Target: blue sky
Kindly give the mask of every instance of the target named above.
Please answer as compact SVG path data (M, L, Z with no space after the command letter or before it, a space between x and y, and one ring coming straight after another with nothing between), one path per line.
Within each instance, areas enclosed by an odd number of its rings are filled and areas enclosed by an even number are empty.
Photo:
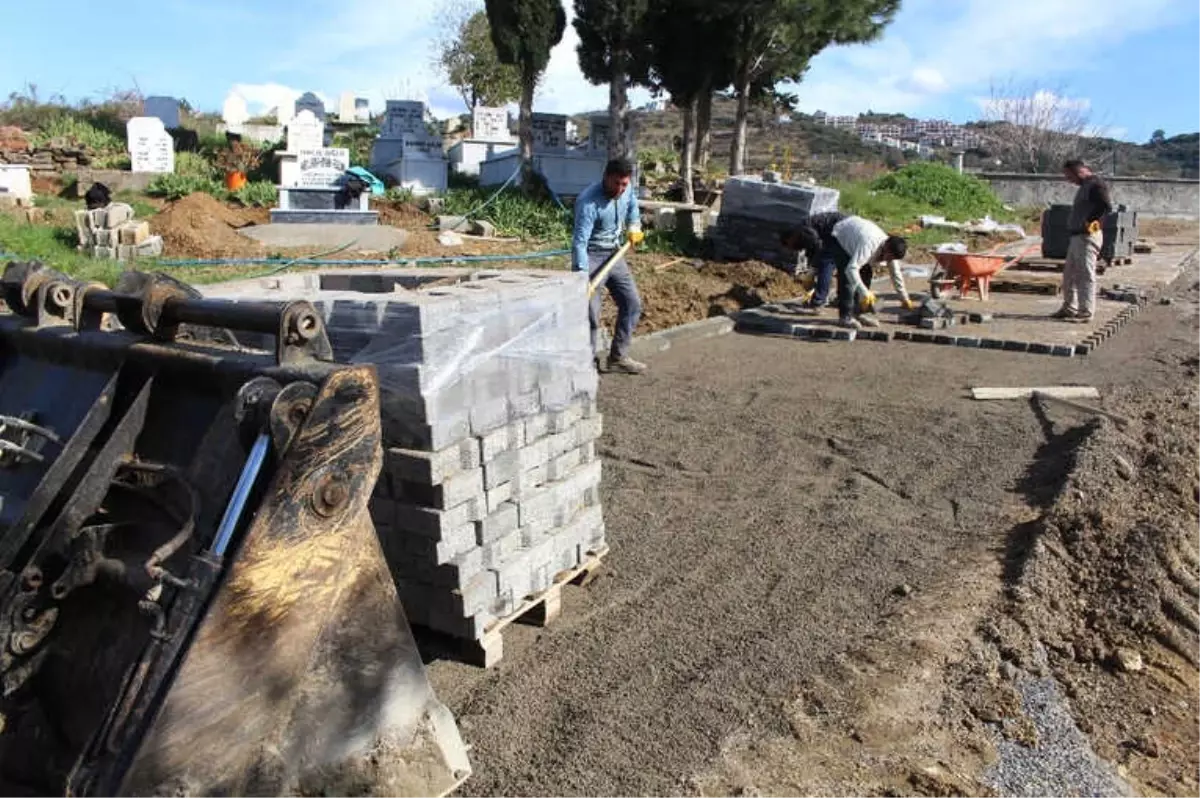
M431 65L432 46L447 2L430 0L124 0L111 32L97 35L95 4L86 0L58 0L54 17L73 22L56 26L37 3L10 4L0 38L0 91L5 93L34 82L42 94L59 91L71 99L98 95L110 88L136 85L145 93L184 96L195 106L216 111L234 87L258 110L309 89L333 102L342 90L368 96L378 108L386 98L424 98L439 116L463 111L455 93L441 83ZM1006 0L906 0L892 27L874 44L832 48L818 56L797 91L802 110L853 113L870 109L965 121L981 117L993 84L1055 96L1090 113L1093 124L1123 138L1144 142L1157 127L1171 135L1200 129L1200 11L1195 0ZM575 112L604 107L607 88L590 86L580 77L574 58L575 37L570 30L553 57L536 104L541 111ZM482 1L458 0L459 5L482 7Z

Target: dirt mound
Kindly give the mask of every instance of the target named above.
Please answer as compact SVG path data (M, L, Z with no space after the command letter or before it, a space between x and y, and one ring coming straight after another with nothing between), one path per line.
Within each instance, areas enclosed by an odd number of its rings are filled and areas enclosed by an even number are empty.
M263 245L237 233L238 229L265 221L267 212L262 209L242 209L225 204L207 194L195 193L174 202L149 220L152 231L163 238L165 254L169 257L188 257L209 258L263 255Z
M643 301L643 315L637 333L645 334L705 318L795 297L802 293L797 283L788 275L776 268L756 262L724 263L686 261L662 268L671 261L657 256L651 258L633 258L633 269ZM615 308L610 300L605 303L605 316L610 323L615 319Z
M1196 789L1195 754L1198 745L1196 696L1200 619L1195 611L1200 588L1197 524L1197 447L1194 435L1196 391L1194 383L1179 392L1136 401L1139 415L1121 426L1103 420L1092 423L1074 456L1075 468L1051 509L1028 529L1028 539L1013 541L1018 557L1011 599L999 624L1002 658L1021 668L1041 660L1065 691L1081 729L1089 734L1098 755L1125 768L1123 775L1144 791L1185 795Z

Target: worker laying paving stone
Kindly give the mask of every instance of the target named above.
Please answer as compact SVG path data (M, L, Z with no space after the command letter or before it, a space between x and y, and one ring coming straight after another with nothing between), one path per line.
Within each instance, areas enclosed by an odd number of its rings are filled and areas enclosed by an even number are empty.
M907 242L899 236L890 236L877 225L859 216L848 216L835 211L811 216L804 225L781 234L779 243L793 251L804 250L810 264L815 263L817 272L815 291L809 303L811 310L819 310L827 300L832 274L837 273L839 324L846 328L879 327L879 322L874 313L877 298L870 288L876 263L887 262L893 284L905 309L912 309L913 304L906 289L900 263L907 252Z

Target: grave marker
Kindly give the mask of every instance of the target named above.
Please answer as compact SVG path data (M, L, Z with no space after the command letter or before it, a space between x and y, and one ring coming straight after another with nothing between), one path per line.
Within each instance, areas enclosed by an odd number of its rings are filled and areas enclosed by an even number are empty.
M174 169L174 144L161 119L157 117L134 117L127 124L127 135L131 164L131 171L145 173L172 173Z
M287 151L294 153L305 151L324 149L324 138L325 126L323 121L317 118L313 112L307 109L301 109L287 126Z
M533 113L532 118L533 140L534 151L556 153L564 153L567 148L566 140L567 136L567 116L555 114Z
M508 114L506 108L476 107L473 112L472 125L472 138L478 141L508 143L513 140L509 129Z
M299 117L303 111L308 110L323 125L326 119L326 110L323 101L312 92L307 92L295 101L294 105L295 117Z
M302 188L316 188L335 187L350 165L350 154L348 149L342 148L319 148L321 149L303 150L298 153L298 174L296 186Z
M162 120L165 130L180 128L180 104L176 98L167 96L152 96L145 98L143 112L144 117L155 117Z

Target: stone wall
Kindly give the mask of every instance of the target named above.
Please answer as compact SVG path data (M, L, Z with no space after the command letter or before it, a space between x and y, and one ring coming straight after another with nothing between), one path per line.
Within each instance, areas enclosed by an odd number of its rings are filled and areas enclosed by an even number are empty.
M1200 218L1200 181L1189 179L1112 177L1105 179L1109 182L1115 203L1124 204L1129 210L1138 212L1142 217L1177 218ZM1000 198L1007 204L1016 207L1039 207L1050 204L1066 204L1072 201L1074 190L1060 175L982 173L977 176L987 181Z
M60 177L64 172L74 172L90 163L90 157L84 150L72 147L54 146L34 147L29 141L25 132L18 128L10 126L0 127L0 164L28 165L30 169L31 177L35 179L40 178Z

